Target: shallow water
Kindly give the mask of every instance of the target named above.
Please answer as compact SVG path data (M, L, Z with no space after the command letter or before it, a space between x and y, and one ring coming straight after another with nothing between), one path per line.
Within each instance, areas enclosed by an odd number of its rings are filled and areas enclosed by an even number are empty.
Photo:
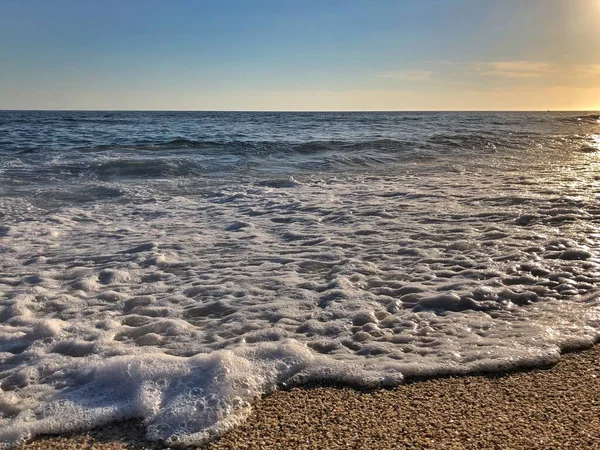
M144 418L150 438L183 444L201 442L243 420L256 397L281 386L321 379L363 386L394 385L409 377L533 366L555 362L562 350L591 345L600 333L598 288L600 123L596 113L218 113L0 112L0 441L10 443L38 434L91 426L126 417Z

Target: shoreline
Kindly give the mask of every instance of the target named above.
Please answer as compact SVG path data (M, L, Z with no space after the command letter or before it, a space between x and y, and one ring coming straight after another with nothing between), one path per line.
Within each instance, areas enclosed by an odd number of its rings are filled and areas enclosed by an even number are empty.
M278 448L312 449L317 448L444 448L505 448L600 449L600 344L591 348L562 354L558 363L551 367L498 373L409 380L406 384L390 389L363 391L345 387L302 387L278 391L256 402L247 421L213 441L196 448L206 450L241 448L247 449ZM169 447L146 441L140 421L128 421L98 428L88 432L42 437L16 447L20 450L71 449L160 449Z

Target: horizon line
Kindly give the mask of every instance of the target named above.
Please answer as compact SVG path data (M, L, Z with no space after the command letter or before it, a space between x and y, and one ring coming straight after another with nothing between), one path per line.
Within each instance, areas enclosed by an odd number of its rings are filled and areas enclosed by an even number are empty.
M476 112L483 113L488 112L492 113L505 112L599 112L600 108L596 109L514 109L492 109L488 110L466 109L447 109L400 110L312 110L267 110L225 109L221 110L211 109L58 109L48 108L36 109L32 108L16 109L6 109L0 108L0 112L203 112L220 113L224 112L241 113L415 113L438 112Z

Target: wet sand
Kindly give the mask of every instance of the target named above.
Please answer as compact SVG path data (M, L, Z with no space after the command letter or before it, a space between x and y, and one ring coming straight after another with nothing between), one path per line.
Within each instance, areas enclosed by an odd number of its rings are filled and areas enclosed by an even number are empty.
M268 448L291 449L396 449L400 448L471 449L600 449L600 345L591 349L563 355L560 362L551 368L502 374L444 378L415 381L394 389L362 392L347 388L314 387L279 391L257 403L247 422L201 449L264 449ZM144 441L142 427L135 420L79 434L41 438L17 448L24 449L160 449L165 447Z

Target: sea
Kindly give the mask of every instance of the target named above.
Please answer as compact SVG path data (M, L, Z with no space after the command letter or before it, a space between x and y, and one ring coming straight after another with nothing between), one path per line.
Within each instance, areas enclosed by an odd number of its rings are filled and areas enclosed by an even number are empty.
M205 442L244 421L257 399L274 391L311 382L366 388L391 387L413 378L491 372L552 365L566 351L593 346L600 337L600 114L593 112L379 112L357 113L0 111L0 442L6 447L41 434L81 430L124 419L142 419L148 438L179 447Z

